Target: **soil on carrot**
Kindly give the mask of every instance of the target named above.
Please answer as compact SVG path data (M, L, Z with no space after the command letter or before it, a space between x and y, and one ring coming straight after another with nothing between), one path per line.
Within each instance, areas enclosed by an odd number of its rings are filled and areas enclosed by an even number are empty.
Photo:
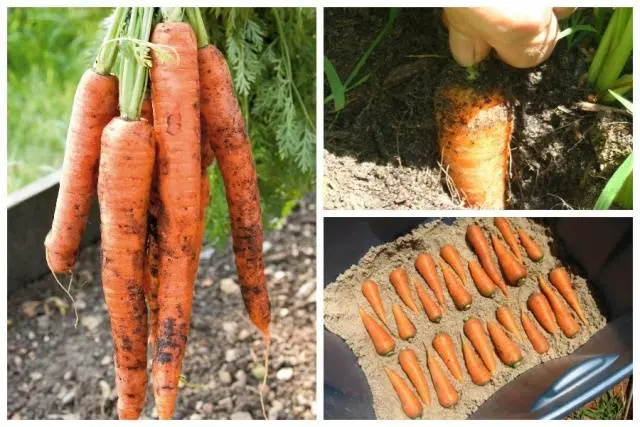
M65 316L59 312L66 302L64 294L50 277L23 286L8 295L8 419L116 419L113 359L109 323L100 282L100 251L96 245L82 251L79 258L74 296L80 320L75 329L73 311L68 308ZM231 248L219 251L206 246L202 251L199 278L196 285L190 335L183 368L185 380L178 396L174 419L262 419L258 391L262 370L262 337L248 320L240 294ZM315 343L315 234L315 196L309 196L300 204L281 229L265 235L265 259L267 283L270 293L273 313L272 334L273 338L265 403L269 418L286 419L315 419L316 360ZM149 386L142 419L157 417L152 391Z
M331 103L325 104L324 191L325 207L331 209L455 209L462 205L449 189L439 164L433 108L433 90L443 82L454 64L448 49L447 33L441 22L441 8L402 9L392 29L368 59L360 74L369 76L365 83L347 93L347 107L336 114ZM513 99L515 127L511 145L511 161L507 206L516 209L548 209L591 208L608 178L632 149L632 118L622 113L585 112L579 107L579 102L592 100L594 94L580 81L588 67L587 57L577 48L568 50L561 40L551 58L536 68L525 70L514 69L494 59L487 60L481 71L486 81L501 82ZM344 80L387 21L388 9L328 8L325 12L325 52Z

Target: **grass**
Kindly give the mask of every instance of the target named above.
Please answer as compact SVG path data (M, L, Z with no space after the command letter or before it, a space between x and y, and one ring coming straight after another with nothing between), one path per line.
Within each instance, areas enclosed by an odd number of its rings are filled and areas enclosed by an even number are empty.
M585 419L598 420L618 420L622 418L625 405L623 399L610 390L592 403L594 404L579 409L570 415L570 419L576 419L581 420Z
M101 30L101 21L113 10L104 8L9 8L7 22L8 44L8 92L7 96L8 120L8 143L7 148L8 170L8 193L12 192L37 179L57 169L61 166L70 109L76 86L83 72L92 64L99 40L98 34Z

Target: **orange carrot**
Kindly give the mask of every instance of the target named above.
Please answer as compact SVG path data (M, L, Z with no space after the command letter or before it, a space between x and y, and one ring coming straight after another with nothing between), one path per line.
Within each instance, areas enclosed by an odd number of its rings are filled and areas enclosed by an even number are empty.
M479 293L483 296L489 298L493 298L495 294L496 288L495 284L487 274L480 264L475 260L469 260L468 265L469 271Z
M432 343L433 347L440 356L452 374L458 381L462 381L462 371L456 354L454 342L448 334L444 333L439 333L433 338Z
M431 403L430 395L426 378L418 360L416 353L412 349L408 348L399 352L399 362L401 367L416 389L424 405L428 407Z
M466 342L461 333L460 338L464 360L468 371L473 383L477 385L485 385L491 378L492 374L486 367L482 361L470 345Z
M147 97L143 100L141 110L140 116L151 124L153 125L153 112L151 99Z
M496 235L491 235L492 243L500 265L508 283L513 286L520 286L521 282L527 275L527 270L503 244Z
M404 340L408 340L414 337L416 333L416 329L414 325L411 321L406 315L402 309L398 304L392 304L392 311L396 324L399 337Z
M361 289L364 296L370 304L377 316L383 323L387 327L386 315L379 291L377 283L370 279L366 279L362 284Z
M147 241L146 244L146 253L144 257L144 271L143 286L145 297L147 304L149 337L148 342L153 353L157 340L157 316L159 311L157 298L158 292L158 281L159 259L157 236L157 217L148 213Z
M548 333L553 334L557 332L558 327L555 318L548 301L542 294L535 292L530 295L527 301L527 306L534 315L537 321Z
M491 209L504 209L507 174L507 167L510 151L510 143L513 127L513 115L512 108L501 89L497 86L471 84L467 82L453 83L449 80L447 85L437 87L434 92L435 121L438 141L442 162L458 193L468 207Z
M500 217L496 217L494 220L494 224L498 229L505 240L511 249L517 260L521 263L523 262L523 258L520 251L520 247L514 234L509 222L506 218Z
M439 323L442 317L442 310L438 303L431 298L427 292L420 283L417 278L414 282L416 292L426 314L430 321L435 323Z
M496 322L490 319L487 323L487 329L497 354L501 361L506 365L512 367L516 367L522 359L522 353L520 349L507 335L503 328Z
M393 286L396 292L401 299L414 313L418 314L418 309L412 297L409 285L409 281L408 276L406 270L402 267L398 267L392 271L389 275L389 280Z
M472 297L458 278L452 269L445 263L441 261L440 264L441 270L449 293L455 305L458 310L465 310L469 309L472 303Z
M443 311L446 311L446 305L442 288L442 284L436 270L436 265L430 254L423 252L418 255L415 261L415 267L426 282L431 290L433 291Z
M572 282L567 270L562 267L555 267L549 274L549 279L553 285L560 293L585 325L588 323L583 311L577 294L572 284Z
M538 353L542 354L547 352L549 348L549 344L547 340L539 329L535 325L528 315L522 311L521 316L521 322L524 330L532 346Z
M543 259L544 254L533 239L531 239L527 233L523 229L518 229L518 233L520 241L526 252L529 258L534 261L537 262Z
M557 322L560 328L566 337L572 338L579 332L580 326L571 313L568 308L556 294L551 287L541 275L538 276L539 286L544 295L548 300Z
M389 333L380 325L366 312L360 308L359 311L361 319L371 339L377 353L384 356L394 350L395 346L395 342Z
M495 356L491 348L489 340L479 319L475 317L471 317L465 321L463 328L464 333L480 356L484 364L491 373L495 372L496 366Z
M456 248L449 244L445 244L440 251L440 255L453 269L465 285L467 284L467 280L466 275L462 261L460 256Z
M503 306L496 308L496 317L500 324L509 332L516 337L518 341L522 341L522 336L517 326L515 318L512 312L508 307L503 305Z
M403 409L403 410L408 417L413 419L419 417L422 413L422 406L415 394L407 385L401 377L392 369L388 367L384 367L385 371L393 387L397 394Z
M427 365L440 405L445 408L449 408L455 405L459 399L458 393L450 382L442 368L429 349L426 347L427 361Z
M501 275L494 263L491 254L488 242L481 228L477 224L472 224L467 227L466 237L472 248L478 257L481 264L487 274L491 279L501 290L505 296L508 296L506 285L503 280Z

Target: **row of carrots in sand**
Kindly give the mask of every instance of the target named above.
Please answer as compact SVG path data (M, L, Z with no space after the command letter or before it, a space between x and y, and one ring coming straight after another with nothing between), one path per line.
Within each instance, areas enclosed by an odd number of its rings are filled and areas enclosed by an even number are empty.
M489 382L496 369L495 353L506 366L516 367L525 355L516 342L524 342L513 313L509 307L503 305L496 308L495 319L486 320L486 331L482 320L475 317L466 318L462 329L467 340L460 333L460 344L465 365L473 383L481 386ZM423 407L431 404L427 381L415 351L405 347L398 354L398 363L417 391L420 399L393 368L385 366L385 371L399 398L405 414L411 418L420 417ZM541 274L538 278L541 293L533 292L527 300L527 306L543 329L550 334L556 334L559 327L566 337L572 338L579 332L580 326L568 308ZM507 297L507 287L492 277L500 278L499 273L493 262L486 237L479 225L468 225L466 238L481 262L468 261L469 271L480 294L488 298L493 298L497 284ZM378 286L373 280L368 279L361 285L363 294L386 329L360 307L360 316L378 355L388 355L395 350L395 342L391 334ZM440 322L446 305L435 263L429 253L419 253L414 266L436 295L437 303L427 292L418 280L414 281L416 293L429 320L434 323ZM459 254L451 244L441 247L440 269L450 296L458 310L466 310L471 306L472 297L465 287L466 277ZM505 277L510 284L517 285L527 274L516 238L507 220L503 218L495 218L495 224L511 248L507 249L494 234L492 240L496 255ZM425 344L427 367L440 405L445 408L453 407L459 400L458 392L429 348ZM452 337L442 331L433 337L432 346L457 381L463 381L463 375ZM567 270L557 266L548 275L550 281L583 322L587 321ZM404 268L400 267L390 273L389 280L403 303L415 313L419 312L410 292L408 275ZM522 328L535 351L541 354L548 352L549 342L526 312L522 311L520 317ZM400 306L394 303L392 309L399 338L409 340L417 334L416 328ZM540 261L544 255L534 241L522 230L518 230L520 241L530 259Z

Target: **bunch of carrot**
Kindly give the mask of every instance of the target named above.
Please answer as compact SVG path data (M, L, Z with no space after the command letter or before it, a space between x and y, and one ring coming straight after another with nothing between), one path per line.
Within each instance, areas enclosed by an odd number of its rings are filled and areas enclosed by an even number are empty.
M193 293L205 226L205 216L209 201L208 167L215 157L223 178L230 215L235 259L244 302L250 318L263 335L268 348L270 340L270 306L264 276L260 199L251 148L225 59L218 49L210 43L198 8L165 8L159 12L151 8L117 8L110 28L93 67L85 73L78 86L72 110L59 193L51 230L45 241L47 263L54 274L72 272L93 196L97 192L100 207L102 254L102 281L113 337L119 419L138 419L144 405L147 377L147 343L151 344L153 353L152 372L153 391L160 419L172 419L190 324ZM118 79L113 73L118 55L121 66ZM148 86L151 93L150 100L144 98ZM160 22L153 26L156 15L161 15Z

